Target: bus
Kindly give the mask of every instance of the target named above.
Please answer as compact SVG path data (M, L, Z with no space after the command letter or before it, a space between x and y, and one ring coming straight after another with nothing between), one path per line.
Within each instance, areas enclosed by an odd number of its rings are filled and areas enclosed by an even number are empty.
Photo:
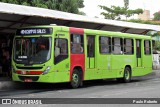
M14 36L12 55L12 77L13 81L26 82L56 83L69 82L73 88L77 88L83 85L83 81L90 80L107 79L111 79L113 78L123 82L130 82L132 77L137 76L143 76L148 74L152 72L152 40L150 36L116 32L97 30L79 28L62 26L52 25L46 26L38 26L28 27L17 29L15 37Z

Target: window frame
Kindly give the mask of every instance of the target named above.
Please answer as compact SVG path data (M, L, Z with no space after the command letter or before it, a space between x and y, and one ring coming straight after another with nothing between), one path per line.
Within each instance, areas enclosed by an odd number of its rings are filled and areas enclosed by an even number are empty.
M70 34L70 39L71 43L70 41L70 48L71 46L70 50L71 54L84 54L84 35L80 34L79 34L74 33ZM74 36L73 38L74 35L79 35L80 36L80 40L82 40L80 42L82 43L75 43L73 40ZM80 46L81 49L79 50L80 52L73 52L72 48L73 50L73 45L78 46ZM82 51L83 52L81 52L81 51Z
M124 55L134 55L134 39L130 38L124 38L123 41L123 51ZM124 40L129 39L133 42L132 43L131 46L127 46L125 45L126 41ZM127 54L125 50L125 47L131 47L132 51L131 49L132 53L131 54L129 53Z
M68 39L66 38L55 38L54 41L54 63L55 65L68 58L69 57L69 53L68 48L69 50L68 43ZM67 49L67 54L66 55L62 54L60 54L57 56L55 56L55 51L56 43L56 39L62 39L66 40L67 45L66 43ZM60 50L60 52L61 52L61 51Z
M144 40L144 55L151 55L151 41L149 40ZM149 47L146 47L146 41L149 41ZM146 53L146 49L149 49L149 53Z
M122 37L112 37L112 43L111 44L112 44L112 54L114 54L114 55L123 55L124 54L124 46L123 45L124 45L124 39ZM114 52L114 46L117 46L121 48L121 52L120 53L116 53ZM119 38L120 39L120 45L116 45L114 44L115 43L114 38ZM121 41L122 40L122 41ZM122 53L121 53L122 52Z
M111 54L112 52L112 38L109 36L99 36L99 53L102 54ZM108 44L102 44L101 45L101 38L104 37L110 39L108 40ZM100 52L102 51L101 48L102 45L104 46L108 46L109 48L109 52ZM108 48L107 47L107 49L108 49Z

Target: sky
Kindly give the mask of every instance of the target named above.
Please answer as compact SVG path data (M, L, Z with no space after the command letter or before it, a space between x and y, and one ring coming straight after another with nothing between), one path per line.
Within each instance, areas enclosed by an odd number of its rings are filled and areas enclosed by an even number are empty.
M124 4L123 0L84 0L84 5L86 6L82 9L80 10L83 11L85 14L86 12L86 15L90 17L94 17L96 16L100 18L103 18L103 16L99 14L103 11L103 10L98 7L98 5L102 5L110 7L112 5L119 6L123 7L121 6L124 6ZM130 9L134 9L141 8L146 10L150 10L150 14L151 18L153 18L153 14L156 12L160 11L160 5L159 7L160 1L160 0L129 0L129 7ZM136 15L132 18L136 19L137 17L137 15Z

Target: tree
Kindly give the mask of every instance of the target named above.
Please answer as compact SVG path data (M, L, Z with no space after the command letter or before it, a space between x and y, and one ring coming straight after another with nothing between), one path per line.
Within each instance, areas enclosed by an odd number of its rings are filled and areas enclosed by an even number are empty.
M107 12L102 12L101 15L102 15L107 19L117 20L121 20L121 16L125 16L126 18L126 20L130 17L135 14L139 14L144 12L143 11L142 9L138 9L134 10L129 9L129 0L124 0L124 7L117 6L113 6L113 5L110 7L99 5L100 8L106 11Z
M108 12L106 13L107 12L102 12L101 15L105 15L104 16L106 19L119 20L122 18L119 16L124 14L124 8L122 8L118 6L111 6L111 8L109 8L105 6L100 6L100 8Z
M82 14L85 15L85 13L84 12L80 12L79 9L79 8L83 8L84 6L83 2L85 1L83 0L0 0L2 2L16 4L31 6L39 7L44 8L52 9L66 12L78 14Z
M83 2L84 4L84 0L77 0L78 6L78 8L83 8L84 6Z
M14 4L18 4L18 1L16 0L1 0L0 2L10 3Z
M154 16L153 20L158 21L160 20L160 11L158 12L156 12L153 14Z
M127 9L129 8L129 0L124 0L124 8Z
M30 3L31 6L39 7L44 8L48 8L44 0L32 0Z
M61 5L60 3L60 8L58 9L65 12L76 13L78 14L79 13L77 0L63 0L62 3Z

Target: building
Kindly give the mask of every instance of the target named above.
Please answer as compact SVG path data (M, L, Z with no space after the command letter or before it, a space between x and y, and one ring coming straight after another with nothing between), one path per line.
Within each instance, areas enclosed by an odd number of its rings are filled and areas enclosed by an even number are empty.
M150 11L148 10L144 10L144 12L143 13L138 15L138 19L144 20L147 21L145 20L150 20Z

